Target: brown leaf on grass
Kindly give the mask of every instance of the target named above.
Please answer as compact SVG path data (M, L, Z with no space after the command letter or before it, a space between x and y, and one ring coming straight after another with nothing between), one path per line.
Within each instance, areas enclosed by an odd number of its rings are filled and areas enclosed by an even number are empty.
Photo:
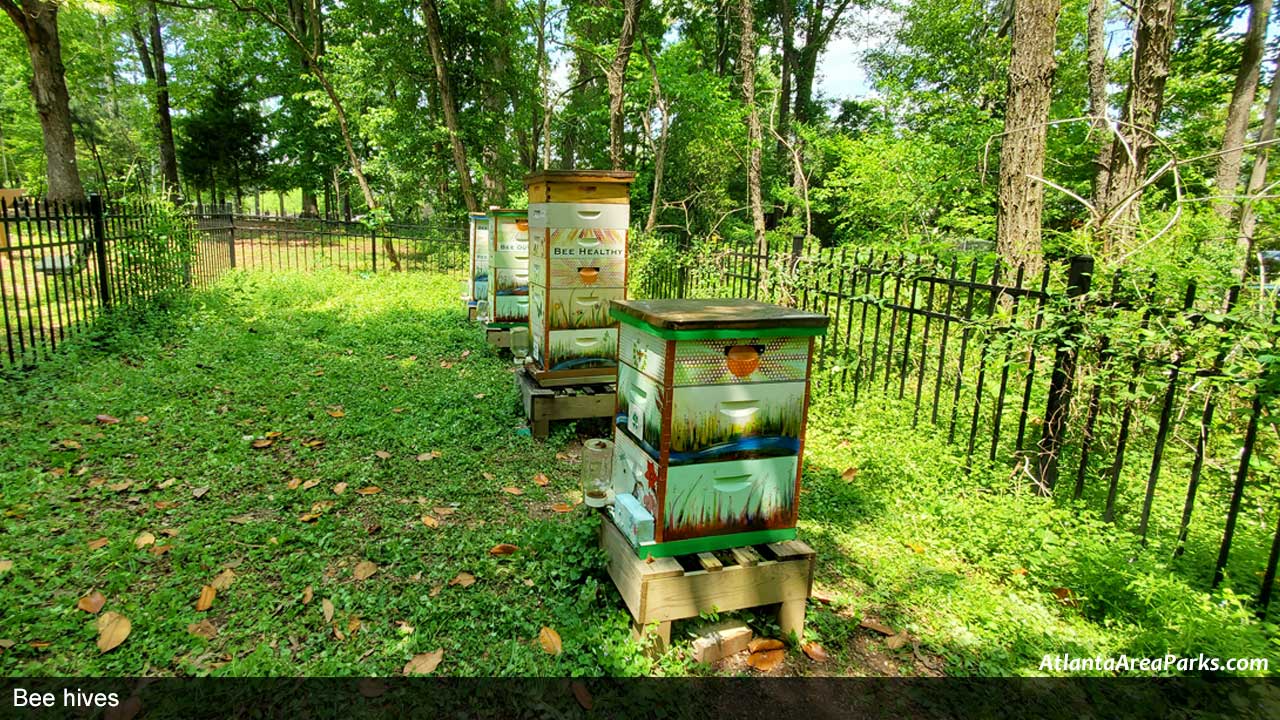
M433 528L437 528L440 524L438 520L434 517L428 514L421 515L421 520L422 524L428 527Z
M158 531L160 534L169 537L175 537L179 536L180 532L177 528L164 528Z
M816 663L824 663L829 660L829 656L823 647L818 642L807 642L802 647L802 652Z
M319 479L312 479L306 481L302 483L301 488L303 490L308 490L317 486L321 483Z
M218 574L210 584L216 591L225 591L233 584L237 577L234 571L230 568L226 568L222 572Z
M587 687L583 681L573 681L571 684L571 690L578 704L585 710L589 711L593 709L593 699Z
M893 636L897 632L877 620L870 618L865 618L859 623L861 627L871 630L886 636Z
M50 641L31 641L27 643L29 647L36 649L42 649L50 647L53 643Z
M123 481L123 482L111 484L107 486L108 490L115 492L120 492L127 489L132 485L132 481Z
M90 550L96 550L106 546L109 542L109 539L105 537L101 537L90 541L86 544Z
M377 486L367 486L354 491L360 495L367 496L377 494L383 490Z
M400 407L393 407L392 409L391 407L391 412L395 414L400 414L404 412L406 408Z
M109 610L98 618L96 625L98 632L97 645L101 653L105 653L117 647L126 640L131 631L131 621L126 616Z
M363 697L371 699L383 695L386 691L386 684L380 680L373 678L362 678L357 684L358 691Z
M192 635L208 640L212 639L217 633L217 629L207 618L197 623L192 623L187 626L187 632Z
M443 369L449 369L453 367L453 363L449 362L445 360L440 360L439 367Z
M921 545L917 543L909 542L904 542L905 546L910 549L914 552L918 554L923 554L926 552L925 548Z
M429 597L433 598L437 597L442 590L445 584L435 584L429 592Z
M354 634L361 627L362 623L361 619L357 616L354 615L349 618L347 626L347 632L350 634Z
M543 473L539 472L533 476L532 481L535 484L542 487L548 486L550 482L548 477Z
M853 482L856 478L859 469L853 467L849 467L842 472L841 477L846 483Z
M323 618L326 623L330 622L334 616L335 608L333 604L329 599L326 598L322 600L321 606Z
M59 442L63 448L71 450L77 450L82 449L82 445L77 441L73 439L65 439Z
M264 434L264 437L268 438L273 439L280 437L283 433L279 431L269 431Z
M175 508L180 506L180 502L174 501L157 501L153 504L155 508L161 510L166 510Z
M909 641L909 635L905 630L887 638L885 642L887 648L891 650L896 650L904 646Z
M1028 570L1023 567L1019 567L1012 571L1013 575L1021 576L1025 576L1028 574Z
M314 595L312 586L308 585L304 590L302 594L301 601L303 605L309 604L312 600Z
M255 449L263 449L271 447L274 443L274 439L264 438L260 438L252 441L251 446Z
M551 511L558 513L569 513L573 511L574 507L573 505L561 502L560 503L556 503L551 506Z
M0 650L6 650L13 647L17 643L10 639L0 639Z
M194 499L199 499L206 495L210 488L207 486L203 486L192 489L192 494Z
M472 354L472 350L464 350L460 355L460 359L466 359Z
M326 441L322 439L316 438L311 438L302 442L302 446L310 448L319 448L324 446Z
M231 516L226 518L227 522L235 524L248 524L253 521L253 516L249 514L240 514L242 515Z
M516 487L508 486L503 488L503 491L509 494L517 496L525 494L523 490Z
M153 556L159 557L172 550L172 543L167 545L156 545L150 548L149 551Z
M340 495L344 493L348 487L348 483L344 482L340 482L335 484L332 489L335 494Z
M217 593L216 589L209 585L203 585L195 606L196 611L203 612L211 608Z
M79 599L76 607L81 610L92 614L96 614L102 609L105 604L106 600L105 596L99 591L96 590L91 593Z
M290 490L295 490L299 488L303 482L303 478L295 477L289 480L286 487Z
M384 450L378 450L373 453L378 458L384 460L390 459L393 455L389 452Z
M155 544L156 538L154 534L144 531L135 538L134 545L137 550Z
M559 655L562 651L562 641L557 631L549 627L543 626L539 633L539 642L545 652L552 655Z
M491 473L487 472L482 472L482 477L487 480L491 481L496 479L496 476Z
M311 512L316 513L321 513L333 507L334 501L324 500L313 502L311 508Z
M14 567L14 563L12 560L4 559L0 561L0 574L8 573Z
M770 672L779 666L785 658L785 650L779 649L772 649L751 653L747 659L747 664L760 672Z
M785 648L785 644L780 640L772 638L754 638L748 644L748 650L752 653L775 650L780 650Z
M121 422L120 419L107 414L98 414L95 419L98 423L106 425L112 425Z
M333 418L341 418L345 417L345 412L342 406L330 406L326 411L329 416Z
M299 520L304 523L310 523L315 521L319 519L320 514L316 513L304 513L299 516Z
M143 415L139 415L135 417L135 422L142 424L148 423L150 419L149 416Z
M489 553L492 556L498 557L511 555L518 550L518 546L506 543L501 543L490 548Z
M1055 587L1051 591L1061 604L1071 607L1079 607L1080 603L1075 593L1071 590L1064 587Z
M456 508L448 506L438 506L433 508L434 513L441 516L448 516L456 512Z
M486 397L486 393L476 393L473 397L478 400L483 399Z
M444 652L442 647L432 652L417 654L403 667L403 675L422 675L432 673L442 661Z
M358 563L355 567L353 573L355 580L362 581L374 575L379 569L376 564L367 560Z
M465 588L475 585L476 579L472 574L465 572L460 572L452 579L448 583L449 586L459 586Z

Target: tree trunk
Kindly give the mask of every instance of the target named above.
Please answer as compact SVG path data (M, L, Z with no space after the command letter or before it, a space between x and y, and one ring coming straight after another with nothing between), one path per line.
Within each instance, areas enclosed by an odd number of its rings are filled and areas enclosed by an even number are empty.
M1266 102L1262 124L1257 140L1261 144L1255 151L1255 157L1244 200L1241 205L1239 225L1239 233L1236 244L1240 260L1237 264L1236 277L1242 281L1252 260L1253 245L1257 223L1257 216L1255 206L1255 197L1262 193L1266 183L1270 146L1266 144L1274 141L1277 121L1277 112L1280 107L1280 72L1273 78ZM1277 68L1280 69L1280 56L1277 56Z
M792 70L794 63L794 28L792 0L780 0L779 17L782 47L776 132L778 136L775 151L781 165L788 150L786 144L790 129L791 114Z
M301 208L300 215L303 217L309 217L314 218L319 216L319 207L317 198L313 190L308 187L301 188Z
M756 47L754 33L754 13L752 0L739 0L739 19L741 24L739 62L743 100L747 110L746 122L748 134L748 162L747 169L748 195L755 243L758 254L763 255L768 251L761 190L761 161L763 141L760 121L755 102L755 63Z
M662 185L664 174L670 116L669 104L663 94L656 62L642 38L642 49L651 72L656 105L659 111L659 119L662 124L654 149L654 176L650 208L645 227L645 231L652 231L656 224L661 204Z
M1251 0L1248 27L1244 38L1241 63L1238 69L1228 110L1222 146L1216 169L1214 190L1218 198L1214 203L1214 211L1225 220L1230 220L1235 206L1234 198L1240 179L1244 144L1256 92L1268 21L1273 0Z
M7 151L3 129L3 123L0 121L0 171L2 175L0 187L11 188L11 184L9 172L9 165L7 155Z
M503 161L500 145L506 139L503 135L489 134L489 138L482 151L482 162L484 170L482 181L486 206L499 206L504 205L508 164ZM492 76L498 83L497 87L485 88L484 95L485 107L491 118L500 118L503 114L503 99L505 94L502 90L503 80L508 73L507 53L509 52L505 34L500 34L498 42L488 54L489 68ZM500 25L505 25L508 13L505 0L492 0L494 16Z
M426 24L427 36L441 98L441 103L446 126L449 136L452 155L459 177L459 182L465 204L469 212L476 212L478 208L473 189L464 146L461 140L455 100L446 63L443 47L443 32L436 0L422 0L422 10Z
M1093 123L1093 127L1101 133L1103 140L1095 161L1095 174L1093 186L1093 194L1096 200L1107 186L1110 144L1105 141L1110 139L1106 122L1102 119L1108 117L1108 102L1106 64L1107 53L1105 23L1107 10L1107 0L1089 0L1087 15L1087 49L1089 114L1097 118Z
M283 217L285 214L285 207L284 192L277 191L278 201L278 211L280 216Z
M165 52L159 17L155 2L148 2L151 46L151 54L154 60L155 106L161 171L166 193L170 199L177 201L180 190L175 145L172 127Z
M20 0L21 7L13 0L0 0L1 5L24 35L32 67L32 75L29 86L40 119L47 170L48 187L46 197L52 200L83 201L86 196L78 171L74 136L57 22L57 16L60 4L51 0Z
M1169 64L1178 4L1177 0L1145 0L1139 4L1133 51L1133 72L1122 117L1126 125L1119 126L1119 134L1124 137L1113 140L1109 162L1110 170L1107 189L1098 208L1102 215L1100 230L1104 253L1109 255L1128 244L1136 235L1139 218L1138 209L1149 156L1156 144L1154 138L1162 106L1164 89L1169 73Z
M607 83L610 99L610 158L612 169L619 170L624 167L624 123L625 75L633 45L643 0L623 0L623 19L617 47L613 60L607 71Z
M538 9L537 41L536 54L540 83L540 94L538 107L533 116L531 141L532 159L527 168L532 172L539 167L538 162L542 152L543 139L542 134L548 111L549 89L546 49L547 15L547 0L539 0Z
M1041 227L1044 195L1043 186L1036 178L1043 177L1046 148L1047 123L1055 69L1054 50L1057 17L1060 9L1059 0L1015 0L1004 136L1001 149L997 211L997 253L1014 267L1024 267L1028 277L1037 277L1043 266Z

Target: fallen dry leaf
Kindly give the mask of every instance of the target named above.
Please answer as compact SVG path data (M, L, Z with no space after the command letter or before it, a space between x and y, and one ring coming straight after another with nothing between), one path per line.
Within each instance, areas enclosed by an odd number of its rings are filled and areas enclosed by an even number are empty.
M546 653L553 655L559 655L562 651L562 642L558 632L551 628L544 626L539 633L539 642Z
M358 563L355 567L353 573L356 580L362 581L374 575L379 569L377 565L370 561L365 560Z
M252 441L251 446L255 449L264 449L274 445L274 440L267 438L260 438Z
M491 481L497 478L492 473L486 472L482 472L482 476L487 480Z
M0 561L0 574L4 574L11 570L14 566L14 561L5 559Z
M295 477L289 480L286 487L290 490L294 490L298 489L303 482L303 478Z
M82 448L82 444L73 439L65 439L60 442L61 446L66 449L77 450Z
M327 598L322 600L321 606L322 608L322 614L325 622L327 623L331 621L335 612L335 608L332 602Z
M299 516L299 519L301 522L308 523L316 521L321 516L317 513L304 513Z
M404 412L405 408L401 407L393 407L395 408L391 408L391 412L395 414L399 414Z
M451 507L447 506L438 506L433 508L434 513L441 516L447 516L452 514L456 512L456 508Z
M344 482L340 482L335 484L332 489L334 493L340 495L344 493L348 487L348 483Z
M377 486L366 486L354 491L358 494L366 496L377 494L383 490Z
M127 489L132 485L132 481L123 481L123 482L111 484L107 486L108 490L115 492L120 492Z
M559 513L568 513L573 511L574 507L573 505L561 502L560 503L556 503L551 506L552 511Z
M192 494L195 499L199 499L206 495L210 488L206 486L203 486L192 489Z
M180 503L176 501L156 501L154 504L155 508L161 510L173 509L174 508L180 506Z
M313 479L304 482L301 486L301 490L308 490L317 486L321 483L319 479Z
M523 490L516 487L508 486L503 488L503 491L509 494L518 496L524 494Z
M333 507L334 503L333 501L323 500L314 502L311 507L311 512L316 513L321 513Z
M353 634L360 628L362 623L360 618L357 616L352 616L348 621L347 632Z
M377 457L384 460L390 459L392 456L390 452L383 450L378 450L373 453Z
M149 416L143 415L139 415L135 417L135 422L140 423L148 423L150 419Z
M546 487L550 482L547 476L543 473L539 472L532 478L532 482L536 485Z
M96 550L105 546L109 543L109 539L105 537L102 537L88 542L87 545L90 550Z
M470 350L464 350L460 355L460 359L465 359L469 357L472 353L472 351Z
M154 556L159 557L172 550L172 544L167 545L157 545L150 547L149 552Z
M428 527L433 528L439 527L439 521L435 518L429 514L425 514L421 516L421 520L422 524Z
M264 434L264 437L274 439L280 437L283 433L279 431L269 431Z
M95 419L99 424L111 425L119 423L121 419L105 414L98 414Z
M501 543L490 548L489 554L493 556L505 556L513 554L518 550L518 546L506 543Z
M842 472L841 477L846 483L854 481L856 477L858 472L857 468L849 467Z
M433 598L437 597L443 588L445 584L435 584L429 592L429 597Z
M909 641L909 636L906 631L902 631L888 638L885 642L887 648L893 650L903 647Z
M589 711L593 709L593 698L584 682L580 681L573 681L571 684L571 690L578 704L585 710Z
M135 548L140 549L155 544L156 540L155 535L149 532L143 532L135 538L134 542Z
M307 605L312 601L313 597L313 589L311 585L309 585L304 589L301 600L302 604Z
M98 617L96 625L98 632L97 645L101 653L105 653L117 647L126 640L131 631L131 621L125 616L111 610Z
M217 593L216 589L209 585L203 585L196 603L195 609L201 613L210 609L212 605Z
M236 578L235 572L230 568L226 568L213 579L210 584L216 591L224 591L230 587L234 582Z
M487 396L486 395L485 393L477 393L473 396L474 398L475 399L483 399Z
M408 675L419 675L428 674L434 671L442 661L444 652L442 647L434 651L415 655L403 668L403 674Z
M829 660L829 656L823 647L818 642L809 642L802 645L802 650L806 656L815 662L820 663L824 663Z
M345 413L342 406L332 406L326 410L328 415L334 418L341 418L345 417Z
M453 363L449 362L445 360L441 360L438 366L444 369L449 369L453 367Z
M397 629L401 634L410 635L415 632L415 627L402 620L399 620L395 622Z
M197 623L192 623L187 626L187 632L192 635L208 640L216 636L218 630L207 618Z
M310 448L319 448L324 446L326 441L322 439L316 438L312 438L307 440L303 441L302 446Z
M453 586L459 586L465 588L475 585L476 579L472 574L465 572L459 572L454 578L449 581L448 585Z
M865 618L858 624L862 627L876 632L886 636L891 636L897 634L894 630L874 619L869 618Z
M100 592L96 590L80 599L75 607L81 610L92 614L96 614L102 609L105 604L106 600L105 596Z
M785 649L784 643L780 640L772 638L754 638L748 644L748 650L752 653Z
M747 659L747 664L752 667L761 672L770 672L781 664L785 658L785 651L781 649L774 649L751 653Z
M172 528L164 528L159 531L159 533L168 537L175 537L179 536L180 532L178 529Z
M10 639L0 639L0 650L6 650L14 646L16 642Z

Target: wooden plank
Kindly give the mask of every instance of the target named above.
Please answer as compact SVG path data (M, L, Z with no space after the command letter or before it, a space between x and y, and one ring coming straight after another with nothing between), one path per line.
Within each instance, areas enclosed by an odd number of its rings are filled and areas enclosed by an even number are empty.
M814 558L816 555L815 551L802 541L796 540L789 540L770 544L767 546L778 560L784 560Z
M613 300L612 310L637 318L656 328L675 331L715 329L720 330L748 330L764 328L785 328L792 327L825 328L830 321L826 315L761 302L749 299L674 299L670 300Z
M697 553L698 560L702 568L708 572L717 572L723 569L723 564L712 554L708 552Z
M617 377L617 368L591 368L579 370L549 371L538 369L536 365L529 365L527 368L536 381L543 387L555 387L605 384L616 383Z
M714 610L730 611L792 601L805 602L809 594L812 560L804 561L768 563L751 567L733 566L714 573L692 573L679 576L648 579L645 583L642 613L637 619L640 623L684 619Z
M731 552L739 565L750 567L759 564L762 560L761 556L751 547L741 547L739 548L732 548Z
M614 583L633 617L638 619L641 609L640 605L642 576L640 565L630 544L617 528L607 519L601 522L600 542L608 557L607 571Z

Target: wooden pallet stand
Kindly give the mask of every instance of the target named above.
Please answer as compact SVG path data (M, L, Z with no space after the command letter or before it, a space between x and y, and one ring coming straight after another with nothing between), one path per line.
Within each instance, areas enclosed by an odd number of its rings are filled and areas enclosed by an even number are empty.
M541 386L524 367L515 372L516 381L521 393L523 406L533 437L544 440L549 434L551 421L612 417L615 410L616 396L616 384L611 383L552 388Z
M505 349L510 347L510 332L509 328L485 325L486 337L486 341L491 345L500 349Z
M593 385L616 383L617 377L617 368L595 368L573 371L544 371L538 368L532 361L526 365L526 370L537 384L545 388L574 386Z
M672 621L697 617L706 612L724 612L778 604L778 620L784 637L803 638L806 604L811 592L815 554L807 544L796 540L736 548L719 555L732 557L732 563L726 563L712 553L663 558L641 559L623 535L606 516L601 523L601 545L608 555L608 571L631 614L638 634L652 633L664 648L670 645Z

